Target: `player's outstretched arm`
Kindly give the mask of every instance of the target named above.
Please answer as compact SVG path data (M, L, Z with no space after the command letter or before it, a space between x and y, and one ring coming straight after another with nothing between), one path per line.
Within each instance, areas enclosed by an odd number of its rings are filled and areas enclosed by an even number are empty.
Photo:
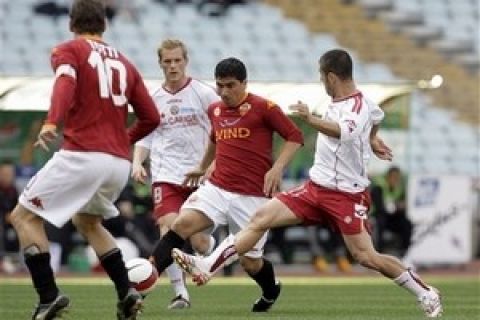
M307 105L300 101L296 104L290 105L289 108L294 116L297 116L308 124L315 129L324 134L328 136L336 138L340 138L341 134L341 129L338 123L331 121L324 120L318 117L313 115L310 111Z

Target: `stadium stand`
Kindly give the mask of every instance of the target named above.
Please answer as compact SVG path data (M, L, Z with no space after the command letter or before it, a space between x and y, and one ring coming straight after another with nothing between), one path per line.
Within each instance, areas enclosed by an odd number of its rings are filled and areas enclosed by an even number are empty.
M478 22L478 2L474 0L453 1L403 0L267 0L262 2L252 1L247 4L231 6L224 17L211 18L202 14L191 4L177 4L173 12L164 4L153 1L143 1L136 19L124 19L120 16L113 20L106 34L106 40L113 43L133 60L147 78L157 78L160 74L155 53L157 44L165 37L179 37L190 46L190 70L197 78L212 79L214 66L219 59L228 56L236 56L244 60L249 68L249 78L258 81L318 82L316 61L321 53L336 46L348 48L355 60L355 76L358 82L385 83L403 82L407 79L426 79L437 73L446 79L441 89L424 94L415 94L412 100L410 119L411 126L407 143L392 133L390 139L399 154L408 154L400 165L410 172L460 173L478 176L480 159L478 131L479 117L478 75L472 74L447 57L454 48L461 56L470 53L459 46L449 47L449 41L474 41L477 55L479 38L472 25ZM42 76L51 74L48 58L53 45L72 36L67 32L68 17L60 16L56 19L34 14L32 8L35 0L3 1L1 7L3 14L0 24L2 46L11 50L1 50L0 75L17 75ZM433 41L431 46L420 46L401 29L419 26L437 28L447 37ZM448 17L447 22L437 17ZM474 125L464 124L457 119Z

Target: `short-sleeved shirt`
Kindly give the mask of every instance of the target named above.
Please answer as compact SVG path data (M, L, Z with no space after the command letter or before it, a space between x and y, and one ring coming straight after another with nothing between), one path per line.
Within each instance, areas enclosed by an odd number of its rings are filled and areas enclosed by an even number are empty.
M372 152L370 144L370 132L373 125L380 123L384 116L383 112L376 103L365 97L358 91L342 100L334 100L329 106L324 116L325 120L337 122L341 130L340 138L329 137L319 132L317 139L314 163L309 172L310 177L313 182L324 187L352 193L362 192L369 184L367 173L367 164Z
M303 137L301 131L283 112L279 106L274 103L256 95L249 93L243 101L236 107L229 107L222 101L212 104L209 108L208 115L212 124L211 140L216 143L215 168L210 179L211 183L228 191L253 196L265 196L263 192L264 178L265 174L271 169L273 161L272 157L273 135L275 131L287 141L303 144Z
M69 41L59 45L53 49L51 57L52 67L57 76L68 75L76 79L75 93L73 103L65 114L63 121L63 130L64 140L62 148L67 150L78 151L91 151L102 152L129 159L129 151L130 143L126 128L128 102L132 105L136 111L146 114L154 110L153 102L136 68L120 53L114 48L100 41L79 37L74 40Z
M180 185L185 178L185 174L195 168L201 160L208 144L210 131L210 121L207 115L208 106L220 99L212 87L200 81L193 79L189 79L185 86L175 92L171 92L164 87L159 88L153 92L152 97L160 114L161 122L157 129L136 144L150 150L150 162L152 182L165 182Z

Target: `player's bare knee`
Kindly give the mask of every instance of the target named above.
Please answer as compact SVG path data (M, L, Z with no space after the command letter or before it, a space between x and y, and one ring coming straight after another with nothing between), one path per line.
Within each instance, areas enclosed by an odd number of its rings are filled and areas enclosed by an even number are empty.
M251 274L255 274L261 269L262 265L262 259L260 258L252 258L244 256L243 256L239 259L242 267L247 273Z
M10 221L13 226L17 232L19 232L38 221L35 220L41 219L33 213L28 210L22 206L21 205L17 205L10 215Z
M269 211L265 210L258 210L252 218L250 222L250 227L256 231L260 232L264 232L268 230L270 226L269 224L271 220Z
M191 235L195 233L194 225L193 224L189 219L185 219L180 216L180 217L175 220L172 224L170 229L185 239L191 237Z

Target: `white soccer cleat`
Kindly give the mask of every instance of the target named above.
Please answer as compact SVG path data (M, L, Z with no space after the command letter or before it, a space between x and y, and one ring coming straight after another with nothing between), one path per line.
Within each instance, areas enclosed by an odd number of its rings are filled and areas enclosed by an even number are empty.
M418 299L418 302L420 306L425 313L426 317L433 318L441 317L443 310L440 292L436 288L429 286L429 291Z
M190 301L182 296L183 295L178 295L172 299L168 307L169 310L183 309L187 309L191 307Z
M212 275L208 270L208 267L201 257L196 256L187 254L180 250L181 249L174 248L171 253L173 259L180 267L183 271L191 275L193 280L198 286L205 285L210 279Z

